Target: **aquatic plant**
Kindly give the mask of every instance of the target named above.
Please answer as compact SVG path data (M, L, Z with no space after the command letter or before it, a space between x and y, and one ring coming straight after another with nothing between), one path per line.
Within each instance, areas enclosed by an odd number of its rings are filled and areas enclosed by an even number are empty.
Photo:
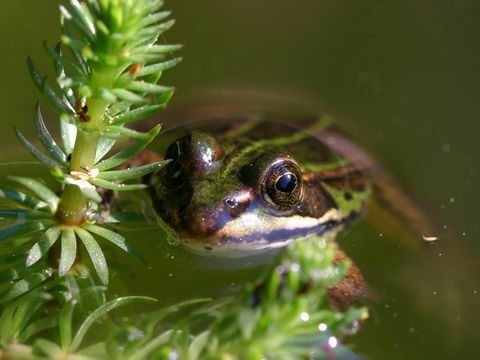
M104 198L108 191L131 191L145 188L144 183L131 182L165 165L167 160L125 169L118 168L147 147L160 131L160 125L144 133L127 127L163 109L173 94L173 88L158 84L162 73L182 61L172 54L182 46L159 44L159 37L174 24L168 11L161 11L161 0L70 0L69 6L60 6L61 37L55 46L46 43L44 47L53 60L56 81L53 86L39 72L30 58L27 63L32 79L48 104L58 117L61 131L61 145L57 143L46 127L39 104L35 108L34 123L40 149L15 128L19 140L34 157L51 171L54 182L11 175L12 188L0 190L2 200L0 238L0 282L3 290L0 294L0 344L4 358L54 358L84 359L113 358L118 359L173 358L174 354L186 359L209 358L233 359L238 358L259 359L269 355L273 358L323 357L338 346L329 342L348 331L366 314L365 309L353 308L340 312L329 307L327 289L344 276L346 266L333 264L334 246L318 239L293 245L275 265L238 296L211 303L206 300L194 300L146 314L144 318L124 321L110 317L107 321L98 321L114 308L135 301L155 301L149 298L127 297L108 300L105 293L109 278L108 255L102 249L104 242L113 244L142 261L142 256L126 238L109 225L142 219L140 213L112 212ZM102 339L88 338L87 333L93 325L107 328ZM170 319L165 325L162 321L186 305L192 309L188 314ZM119 150L113 147L119 142L128 142ZM308 291L302 290L308 282Z

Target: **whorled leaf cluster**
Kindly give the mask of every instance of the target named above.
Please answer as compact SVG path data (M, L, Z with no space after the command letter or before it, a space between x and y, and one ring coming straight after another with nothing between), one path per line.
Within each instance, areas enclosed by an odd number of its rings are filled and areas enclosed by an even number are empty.
M16 129L17 136L30 153L51 170L63 190L59 195L35 179L10 177L26 190L0 189L0 196L9 201L9 208L0 209L0 217L16 220L13 224L0 228L0 239L5 250L1 256L15 259L15 263L9 263L6 275L0 281L27 281L28 286L13 284L7 292L18 286L27 292L46 277L35 271L46 267L37 263L57 246L56 262L48 266L57 268L56 274L64 276L79 259L78 246L84 247L102 283L108 284L108 268L105 257L97 239L101 238L138 257L140 256L124 237L106 227L109 223L139 219L137 214L102 213L100 189L123 191L145 188L143 184L124 182L139 178L163 166L166 162L162 161L134 168L116 169L144 149L160 131L160 125L143 134L125 126L163 109L173 93L173 88L157 84L162 72L176 65L182 59L173 57L172 52L179 49L179 45L164 45L159 39L173 24L174 20L167 20L171 12L161 10L162 2L158 0L71 0L69 6L60 6L62 31L61 40L56 46L44 45L53 60L58 92L38 72L31 59L28 59L28 67L35 84L60 119L62 145L58 144L47 129L38 104L35 109L34 120L37 138L44 149L38 148ZM62 205L75 206L76 201L85 202L78 222L71 224L62 215ZM131 139L130 144L121 151L108 155L117 141ZM25 259L11 255L25 253ZM85 155L94 152L90 159ZM66 215L72 208L63 211Z

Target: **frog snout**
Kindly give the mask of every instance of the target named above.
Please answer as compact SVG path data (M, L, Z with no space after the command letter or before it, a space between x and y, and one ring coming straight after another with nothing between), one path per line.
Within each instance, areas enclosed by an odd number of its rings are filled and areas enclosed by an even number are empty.
M195 202L193 198L188 206L181 216L183 217L182 225L188 228L189 232L197 237L203 237L211 235L225 226L230 221L242 215L249 207L251 203L251 192L247 190L245 191L240 191L230 194L214 205L207 206L207 205Z

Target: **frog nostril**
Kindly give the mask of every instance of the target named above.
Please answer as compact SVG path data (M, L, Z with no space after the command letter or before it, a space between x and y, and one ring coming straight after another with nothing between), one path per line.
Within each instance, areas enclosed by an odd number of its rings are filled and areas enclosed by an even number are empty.
M227 198L225 201L225 205L227 205L227 207L231 208L235 208L238 204L238 203L235 199Z
M243 199L240 201L234 198L228 198L224 200L224 203L226 207L229 214L233 217L237 217L241 215L246 209L249 205L251 200L247 199Z

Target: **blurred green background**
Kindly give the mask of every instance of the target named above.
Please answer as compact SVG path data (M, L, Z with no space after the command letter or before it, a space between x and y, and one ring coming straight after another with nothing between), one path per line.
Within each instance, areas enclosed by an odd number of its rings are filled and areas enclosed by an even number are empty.
M480 319L480 206L479 174L480 88L480 1L441 0L363 1L354 0L244 1L207 0L201 1L166 1L178 21L174 29L166 34L166 41L185 43L183 63L166 74L163 83L176 86L177 92L170 107L180 107L228 97L245 97L259 105L276 103L314 112L329 112L341 121L347 129L381 160L438 222L440 240L426 248L421 255L414 255L384 243L367 225L360 225L342 241L364 271L373 287L372 318L354 340L357 351L373 359L473 358L478 351L474 342L478 338L477 323ZM0 5L0 76L3 84L0 88L0 160L7 161L30 158L16 143L12 131L13 124L32 135L33 107L39 96L30 79L25 64L26 55L31 55L43 73L51 73L51 62L42 47L43 39L55 44L59 35L57 0L1 0Z

